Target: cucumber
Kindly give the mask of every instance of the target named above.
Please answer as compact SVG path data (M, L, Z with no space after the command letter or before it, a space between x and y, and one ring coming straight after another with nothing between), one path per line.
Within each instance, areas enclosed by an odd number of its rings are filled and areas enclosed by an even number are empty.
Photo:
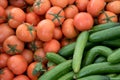
M74 72L72 71L68 73L58 79L59 80L73 80L73 78Z
M119 63L120 63L120 48L118 49L117 50L113 52L113 55L112 53L109 57L108 55L107 61L114 64Z
M120 25L120 23L109 22L109 23L102 24L96 25L90 30L88 31L91 33L103 30L107 29L118 26Z
M84 50L85 47L88 39L88 35L89 35L87 31L82 31L84 32L81 32L77 38L77 39L74 52L73 57L72 67L74 72L76 73L79 72L79 71L81 67L82 58Z
M115 75L117 76L110 77L110 80L120 80L120 75Z
M101 56L97 58L94 62L95 63L97 63L106 62L107 60L105 57Z
M59 64L65 61L66 61L66 59L59 55L53 52L48 52L46 55L47 59L55 63L55 64Z
M115 27L104 30L93 33L89 36L89 41L92 42L101 42L107 40L118 38L120 37L120 26L116 26L118 27Z
M120 73L120 63L116 64L111 64L108 62L104 62L100 63L97 63L86 66L82 68L76 76L76 78L78 78L91 75L95 75L100 74L98 75L102 74L115 73Z
M76 80L110 80L110 78L106 76L100 75L93 75L89 76L78 79Z
M86 63L84 64L85 66L90 64L93 63L93 62L96 56L97 57L99 55L101 55L105 57L107 57L111 54L112 54L113 51L111 51L113 50L105 46L96 46L92 48L91 48L87 53L84 60L86 60L84 62Z
M67 73L71 71L72 71L72 60L68 60L58 65L54 68L52 70L48 71L41 76L40 76L38 80L56 80Z

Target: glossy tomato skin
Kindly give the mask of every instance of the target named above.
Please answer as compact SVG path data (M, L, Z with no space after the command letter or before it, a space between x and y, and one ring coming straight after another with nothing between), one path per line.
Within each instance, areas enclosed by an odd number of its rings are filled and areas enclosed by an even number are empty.
M53 37L54 39L58 40L62 39L63 34L61 28L59 27L55 27Z
M0 6L1 6L5 9L8 5L8 0L0 0Z
M19 75L17 76L12 80L31 80L25 75Z
M24 73L27 69L28 64L25 58L21 55L13 55L15 56L11 56L8 60L7 65L10 70L16 75L19 75Z
M0 7L0 24L6 22L7 18L6 20L7 16L5 12L5 10L1 5Z
M94 23L93 18L89 13L83 12L81 12L77 14L74 18L73 23L76 29L80 31L83 31L91 29Z

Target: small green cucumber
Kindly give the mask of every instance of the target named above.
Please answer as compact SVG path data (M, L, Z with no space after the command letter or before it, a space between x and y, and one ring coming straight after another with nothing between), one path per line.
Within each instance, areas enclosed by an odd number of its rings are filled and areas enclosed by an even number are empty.
M72 71L68 73L58 79L59 80L73 80L74 72Z
M55 64L59 64L65 61L66 61L66 59L59 55L53 52L48 52L46 55L47 59L55 63Z
M102 74L106 74L113 73L111 74L116 73L120 73L120 63L116 64L111 64L108 62L104 62L100 63L97 63L86 66L82 68L76 76L76 78L78 78L90 75Z
M82 31L84 32L81 32L77 38L77 39L74 52L73 57L72 67L74 72L76 73L79 72L79 71L81 67L82 58L84 50L85 47L88 39L88 35L89 35L87 31Z
M94 62L95 63L97 63L106 62L107 60L105 57L101 56L97 58Z
M93 75L89 76L77 79L78 80L110 80L110 78L106 76L100 75Z
M114 64L119 63L120 63L120 48L118 49L117 50L112 53L114 54L109 55L107 59L107 61Z
M115 27L107 29L93 33L89 36L89 41L92 42L100 42L113 39L118 38L120 37L120 26L116 26L118 27Z
M49 71L48 71L41 76L40 76L38 80L59 80L57 79L69 72L72 71L72 60L68 60L66 61L62 63L61 63L54 68Z

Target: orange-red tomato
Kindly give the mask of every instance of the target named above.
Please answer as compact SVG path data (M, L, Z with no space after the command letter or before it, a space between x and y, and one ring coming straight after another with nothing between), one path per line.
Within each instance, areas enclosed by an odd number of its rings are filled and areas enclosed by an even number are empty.
M59 28L61 27L55 27L53 37L54 39L59 40L61 39L63 34L61 29Z
M73 21L73 19L66 19L63 24L62 27L62 31L65 37L71 39L76 37L78 33L78 32L74 26Z
M6 67L0 70L0 80L13 80L14 76L14 74Z
M26 60L28 63L28 64L32 62L33 60L33 52L32 51L28 49L24 49L22 53L21 54Z
M3 6L1 7L6 8L8 5L8 0L0 0L0 6Z
M30 80L29 77L28 77L25 75L20 75L16 76L13 80Z
M24 48L24 43L18 39L15 35L11 35L13 36L10 36L4 41L3 46L4 51L8 54L13 55L17 54L22 52Z
M52 39L53 37L55 25L54 24L51 20L47 19L40 21L37 26L37 34L38 38L42 41L48 41Z
M27 67L28 64L26 59L21 55L13 55L15 56L11 56L8 60L7 65L10 70L16 75L18 75L22 74L26 71Z
M56 27L57 26L58 26L62 24L65 18L65 14L62 8L61 8L57 6L54 6L50 8L47 12L45 16L46 19L49 19L53 21Z
M103 13L98 16L98 23L101 24L109 22L118 22L118 18L116 14L112 12L108 11L104 11Z
M105 5L105 1L103 0L90 0L87 6L87 12L89 13L94 17L98 16L103 9L104 9Z
M0 24L5 22L6 20L6 15L5 10L1 5L0 8Z
M43 46L45 53L49 52L53 52L57 53L60 49L61 45L60 44L57 40L53 39L45 43L44 48Z
M7 62L10 56L11 55L9 55L5 53L1 53L0 56L0 68L6 67L7 66Z
M73 20L74 25L77 30L82 31L88 30L92 28L94 23L92 16L88 13L84 12L80 12L82 13L78 13L74 18L74 22Z
M27 4L32 5L33 5L35 0L25 0Z
M68 4L73 4L75 1L76 0L68 0Z
M16 31L16 35L21 41L25 42L29 42L34 41L36 37L36 33L35 29L31 24L27 23L22 23L24 24L20 24L17 28Z
M67 18L74 18L75 15L78 14L78 8L74 5L70 5L64 9L66 19Z

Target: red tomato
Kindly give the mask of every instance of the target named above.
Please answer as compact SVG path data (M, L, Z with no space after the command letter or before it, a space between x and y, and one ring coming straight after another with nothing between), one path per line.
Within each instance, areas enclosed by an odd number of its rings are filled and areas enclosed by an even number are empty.
M55 27L53 37L54 39L59 40L62 38L62 29L61 31L60 27Z
M5 9L1 6L0 7L0 24L5 22L7 20L6 17Z
M8 0L0 0L0 6L3 6L1 7L6 8L8 5Z
M12 80L31 80L25 75L19 75L17 76Z

